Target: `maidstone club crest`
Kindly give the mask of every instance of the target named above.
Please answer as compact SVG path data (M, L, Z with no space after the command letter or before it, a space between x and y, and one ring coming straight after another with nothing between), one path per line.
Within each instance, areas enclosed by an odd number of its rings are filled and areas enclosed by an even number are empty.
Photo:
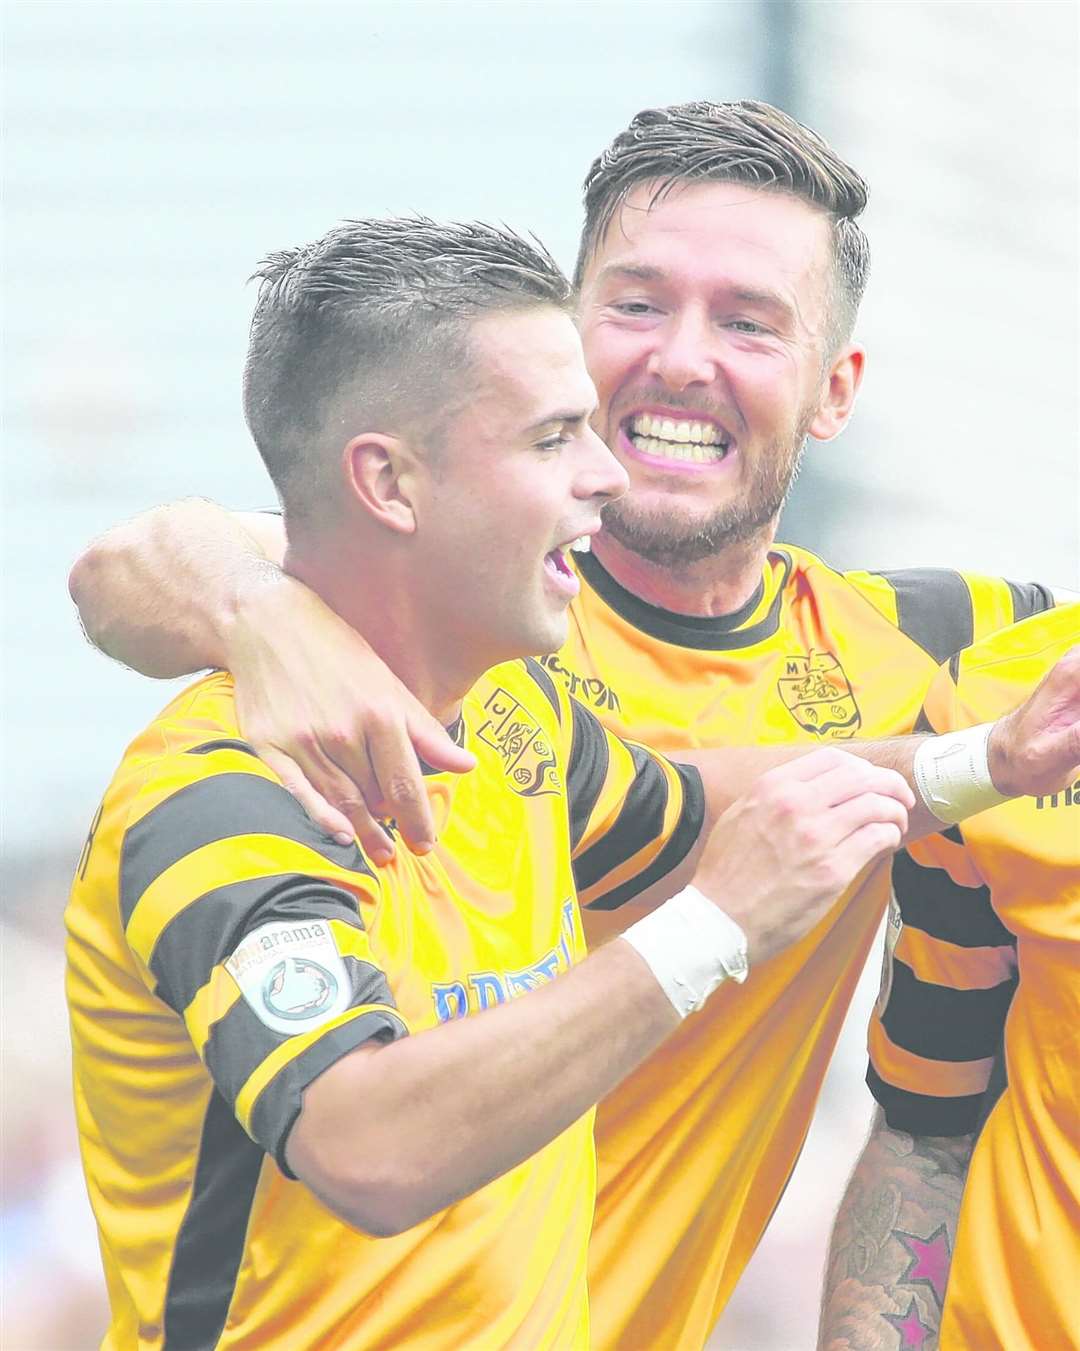
M531 797L559 793L562 787L556 767L556 757L550 744L532 715L506 690L498 687L483 706L488 718L477 732L478 738L496 750L501 758L504 771L514 791L523 796Z
M846 739L852 737L860 727L861 717L849 682L837 658L831 652L811 649L810 654L784 657L784 672L778 680L778 690L785 706L802 729L824 739Z

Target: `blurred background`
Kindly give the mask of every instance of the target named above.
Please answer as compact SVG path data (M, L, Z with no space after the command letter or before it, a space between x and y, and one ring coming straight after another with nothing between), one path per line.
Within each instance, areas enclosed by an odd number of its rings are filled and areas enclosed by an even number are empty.
M1077 442L1077 9L1072 3L817 3L812 0L627 0L351 3L8 2L4 11L4 641L3 1192L3 1345L13 1351L70 1351L97 1345L105 1320L96 1242L79 1173L69 1101L61 916L70 875L95 804L126 742L171 692L107 662L85 645L65 590L66 571L81 545L116 520L165 499L195 493L247 508L274 500L242 422L238 387L253 293L244 283L263 253L315 237L341 216L409 212L499 220L539 233L569 270L575 253L581 180L593 158L641 107L695 99L767 98L817 128L870 180L873 275L859 330L871 357L854 424L838 443L813 448L780 536L821 551L837 566L958 565L1076 588L1080 571L1080 466ZM876 984L876 957L845 1034L809 1145L775 1220L713 1342L732 1351L810 1351L829 1222L870 1116L861 1043Z

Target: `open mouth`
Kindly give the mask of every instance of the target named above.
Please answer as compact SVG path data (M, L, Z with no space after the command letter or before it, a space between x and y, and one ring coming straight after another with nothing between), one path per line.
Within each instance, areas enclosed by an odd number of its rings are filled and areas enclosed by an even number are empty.
M643 455L682 464L716 464L725 459L735 441L726 430L713 420L701 418L680 420L649 413L637 413L625 420L622 429L633 448Z
M550 551L545 557L545 565L559 575L569 577L573 575L572 571L561 548L557 548Z
M579 579L567 560L563 547L555 547L544 556L544 566L545 572L555 591L565 599L572 599L580 589Z

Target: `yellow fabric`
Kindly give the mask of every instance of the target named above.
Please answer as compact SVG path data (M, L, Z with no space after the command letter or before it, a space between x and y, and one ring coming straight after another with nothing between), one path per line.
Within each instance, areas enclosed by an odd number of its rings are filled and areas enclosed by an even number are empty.
M625 884L628 867L614 835L646 803L664 799L658 828L634 842L634 866L647 867L666 840L682 830L688 848L700 828L700 803L683 796L684 778L660 758L624 748L534 665L522 661L489 672L464 701L463 742L479 757L468 776L436 775L426 781L441 822L438 849L419 860L401 847L392 866L373 876L355 847L342 848L321 835L252 753L218 742L238 739L230 678L216 675L182 693L128 749L86 843L66 917L76 1105L85 1171L99 1232L112 1310L106 1348L203 1346L281 1351L322 1348L586 1347L589 1343L586 1252L596 1187L591 1112L512 1172L401 1236L373 1240L343 1225L278 1164L303 1084L368 1037L415 1033L523 992L583 959L585 949L572 872L569 819L577 820L577 857L590 859L594 893L604 895L607 861ZM280 914L282 887L289 895L288 921L319 932L352 983L351 1006L316 1025L302 1011L293 1037L264 1027L226 965L241 939ZM574 806L586 778L604 806L589 819L592 796Z
M939 1342L944 1351L1062 1351L1080 1347L1076 1289L1080 1268L1080 781L1057 796L1018 799L963 823L964 854L988 886L995 913L1016 938L1019 981L1005 1025L1007 1085L977 1141L966 1185ZM943 670L929 694L926 713L937 730L952 730L992 720L1016 706L1070 647L1080 642L1080 605L1071 605L1031 619L962 654L955 673ZM935 838L915 846L923 863L936 864L965 881L956 855Z
M589 1268L595 1347L690 1351L703 1345L764 1231L799 1155L832 1050L889 894L888 870L879 867L799 946L752 972L745 987L724 987L652 1059L599 1105L597 1123L599 1189ZM900 609L929 621L954 625L957 647L1013 617L1013 596L1004 581L941 573L895 581L865 573L841 575L804 550L783 547L771 553L759 593L731 633L695 620L667 638L664 617L599 583L595 561L580 565L587 581L573 607L570 641L543 665L615 730L668 750L752 743L842 744L851 735L878 737L910 732L939 660L898 628ZM624 925L623 915L583 911L590 945Z

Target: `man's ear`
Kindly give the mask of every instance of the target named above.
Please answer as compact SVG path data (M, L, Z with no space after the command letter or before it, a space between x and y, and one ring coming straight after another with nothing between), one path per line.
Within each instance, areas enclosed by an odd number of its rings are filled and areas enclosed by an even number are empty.
M817 441L829 441L839 435L850 419L863 375L865 360L865 350L859 346L850 343L836 355L828 371L823 396L814 419L808 433Z
M414 458L405 442L397 437L373 432L359 434L349 441L343 451L345 479L357 502L374 521L397 533L412 534L417 527L412 497Z

